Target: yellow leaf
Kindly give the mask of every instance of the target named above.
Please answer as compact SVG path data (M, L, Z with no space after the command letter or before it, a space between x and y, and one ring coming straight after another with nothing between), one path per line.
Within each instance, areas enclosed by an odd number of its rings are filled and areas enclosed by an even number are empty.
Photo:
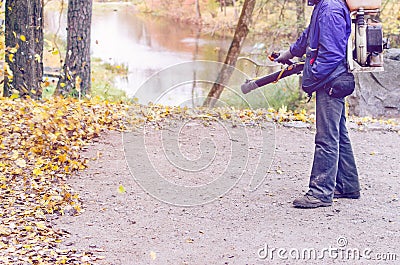
M14 59L14 54L10 53L12 54L9 54L8 58L9 56L9 61L11 62L15 62L14 61L13 57Z
M11 95L10 98L11 99L15 99L19 98L19 94L17 93L15 93Z
M75 80L75 86L76 90L80 92L80 87L82 80L78 75Z
M55 49L52 51L53 56L54 55L58 55L59 53L59 51Z
M82 212L85 210L81 209L82 208L78 205L75 205L74 208L77 212L78 213Z
M56 112L56 116L58 117L62 117L64 114L62 110L60 109L59 108ZM66 153L65 156L66 158Z
M46 229L46 226L44 222L36 222L35 224L38 229L42 230Z
M38 61L40 64L41 60L41 56L39 54L35 54L34 56L36 61Z
M43 175L43 171L39 168L35 168L33 171L33 174L37 176Z
M24 41L26 41L26 37L24 35L20 35L21 42L22 41L26 42Z
M17 160L19 156L18 150L17 152L15 149L10 157L11 160Z
M156 252L152 251L150 251L150 256L152 260L154 260L158 257L157 256Z
M13 54L15 54L18 50L18 46L10 48L9 47L9 52Z
M120 185L118 189L118 192L121 193L121 194L126 192L126 190L123 185Z
M30 226L28 225L23 228L27 231L31 231L32 230L32 226Z

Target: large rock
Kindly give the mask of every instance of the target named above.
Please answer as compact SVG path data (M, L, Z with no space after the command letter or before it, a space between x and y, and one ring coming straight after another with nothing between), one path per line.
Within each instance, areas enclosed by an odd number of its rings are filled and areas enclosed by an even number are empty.
M391 49L386 52L384 58L384 72L372 73L362 73L356 74L356 88L354 93L348 97L349 109L350 114L359 116L386 117L400 117L400 49Z

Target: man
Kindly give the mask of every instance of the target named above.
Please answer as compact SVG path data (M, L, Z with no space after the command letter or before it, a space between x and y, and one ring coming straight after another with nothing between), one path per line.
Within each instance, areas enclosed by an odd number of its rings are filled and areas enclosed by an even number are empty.
M303 72L302 89L310 94L316 90L316 130L314 159L309 184L309 191L303 196L293 201L294 207L309 208L331 206L333 198L350 198L357 199L361 196L357 170L346 125L344 98L338 98L330 96L327 91L332 80L347 72L346 53L347 42L351 32L351 20L348 8L344 0L310 0L308 5L315 5L309 26L295 43L291 45L289 50L282 53L275 61L284 62L296 56L300 57L306 54L306 60Z

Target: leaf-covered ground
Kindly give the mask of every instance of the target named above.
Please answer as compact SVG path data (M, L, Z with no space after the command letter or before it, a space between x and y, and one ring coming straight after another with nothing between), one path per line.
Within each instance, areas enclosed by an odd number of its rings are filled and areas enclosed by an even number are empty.
M127 106L114 104L94 102L81 102L71 99L56 99L49 101L39 102L31 100L12 99L0 99L0 199L1 203L0 212L0 264L57 264L90 262L90 253L77 253L73 250L59 250L56 244L60 242L65 232L53 230L50 222L55 216L66 214L75 215L83 211L78 196L65 182L68 176L75 170L84 169L88 158L82 158L79 153L88 141L97 136L103 129L123 129L122 120L117 115Z
M96 159L96 157L82 157L81 152L93 138L97 137L105 130L129 130L148 122L161 126L169 121L188 119L202 119L205 125L212 119L231 121L232 126L261 126L266 122L281 122L289 124L293 122L314 123L314 115L308 115L305 111L289 112L284 109L276 111L272 109L264 110L238 110L233 108L215 109L194 109L153 105L148 106L102 101L96 99L84 101L56 98L44 101L36 101L29 99L9 99L1 98L0 103L0 227L0 264L92 264L104 257L94 255L90 250L82 252L72 249L59 249L59 243L69 234L65 231L55 230L51 221L62 215L77 215L84 210L77 193L73 191L66 181L74 171L84 169L90 159ZM354 124L360 129L368 128L368 123L398 131L398 124L392 120L381 121L368 118L356 118Z

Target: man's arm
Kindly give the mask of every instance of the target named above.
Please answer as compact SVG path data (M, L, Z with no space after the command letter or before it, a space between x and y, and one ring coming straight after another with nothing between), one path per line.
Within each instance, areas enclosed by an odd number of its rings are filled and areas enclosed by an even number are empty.
M274 60L277 62L286 64L288 60L289 60L293 58L294 56L301 57L306 53L308 34L309 28L305 29L301 35L295 43L291 45L289 49L281 53L279 57Z
M289 51L290 49L291 54L298 57L302 57L306 52L309 27L307 27L303 32L296 42L291 45Z

